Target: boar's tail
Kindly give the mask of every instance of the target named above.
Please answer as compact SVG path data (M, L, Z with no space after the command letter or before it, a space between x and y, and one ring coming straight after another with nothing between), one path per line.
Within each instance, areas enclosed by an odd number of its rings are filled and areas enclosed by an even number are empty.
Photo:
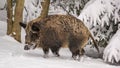
M98 46L91 33L90 32L90 36L93 41L94 45L98 52L99 54L100 52Z

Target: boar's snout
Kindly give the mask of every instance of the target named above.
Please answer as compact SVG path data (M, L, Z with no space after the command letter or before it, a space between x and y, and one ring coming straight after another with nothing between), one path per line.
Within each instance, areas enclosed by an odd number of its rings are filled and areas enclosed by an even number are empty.
M25 45L24 48L24 50L29 50L30 49L28 45Z

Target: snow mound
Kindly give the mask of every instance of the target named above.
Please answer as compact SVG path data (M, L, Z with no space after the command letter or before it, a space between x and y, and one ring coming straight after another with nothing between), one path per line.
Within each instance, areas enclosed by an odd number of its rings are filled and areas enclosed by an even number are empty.
M95 67L100 68L119 68L116 66L109 65L104 63L103 60L99 59L95 59L90 57L85 56L84 59L84 61L83 62L79 62L71 59L73 58L69 57L71 56L71 54L69 50L70 49L62 48L60 51L61 56L59 57L52 56L54 55L50 53L48 58L43 58L43 54L42 49L37 49L28 51L24 51L23 48L22 44L21 44L17 42L13 39L9 37L6 36L4 37L5 36L1 37L0 35L0 68L41 68L39 67L44 68L97 68Z
M106 48L105 47L103 58L105 62L111 62L109 63L119 62L120 60L120 28L112 38Z
M6 34L7 28L7 23L6 22L0 21L0 36L2 36Z

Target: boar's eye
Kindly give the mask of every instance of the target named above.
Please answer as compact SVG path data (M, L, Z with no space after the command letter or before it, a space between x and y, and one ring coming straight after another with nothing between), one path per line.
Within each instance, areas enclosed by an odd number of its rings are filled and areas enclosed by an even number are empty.
M32 26L32 30L38 32L39 30L40 29L34 26Z
M35 22L32 26L32 30L36 32L39 32L39 25L36 23Z

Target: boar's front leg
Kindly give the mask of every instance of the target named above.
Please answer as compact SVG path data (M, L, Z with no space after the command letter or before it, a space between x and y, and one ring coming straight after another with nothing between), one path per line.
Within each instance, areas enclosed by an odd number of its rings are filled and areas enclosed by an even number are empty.
M60 56L59 53L60 46L59 48L59 46L55 46L50 48L53 54L58 57Z
M48 47L43 47L44 57L45 58L47 58L48 57L49 49Z

